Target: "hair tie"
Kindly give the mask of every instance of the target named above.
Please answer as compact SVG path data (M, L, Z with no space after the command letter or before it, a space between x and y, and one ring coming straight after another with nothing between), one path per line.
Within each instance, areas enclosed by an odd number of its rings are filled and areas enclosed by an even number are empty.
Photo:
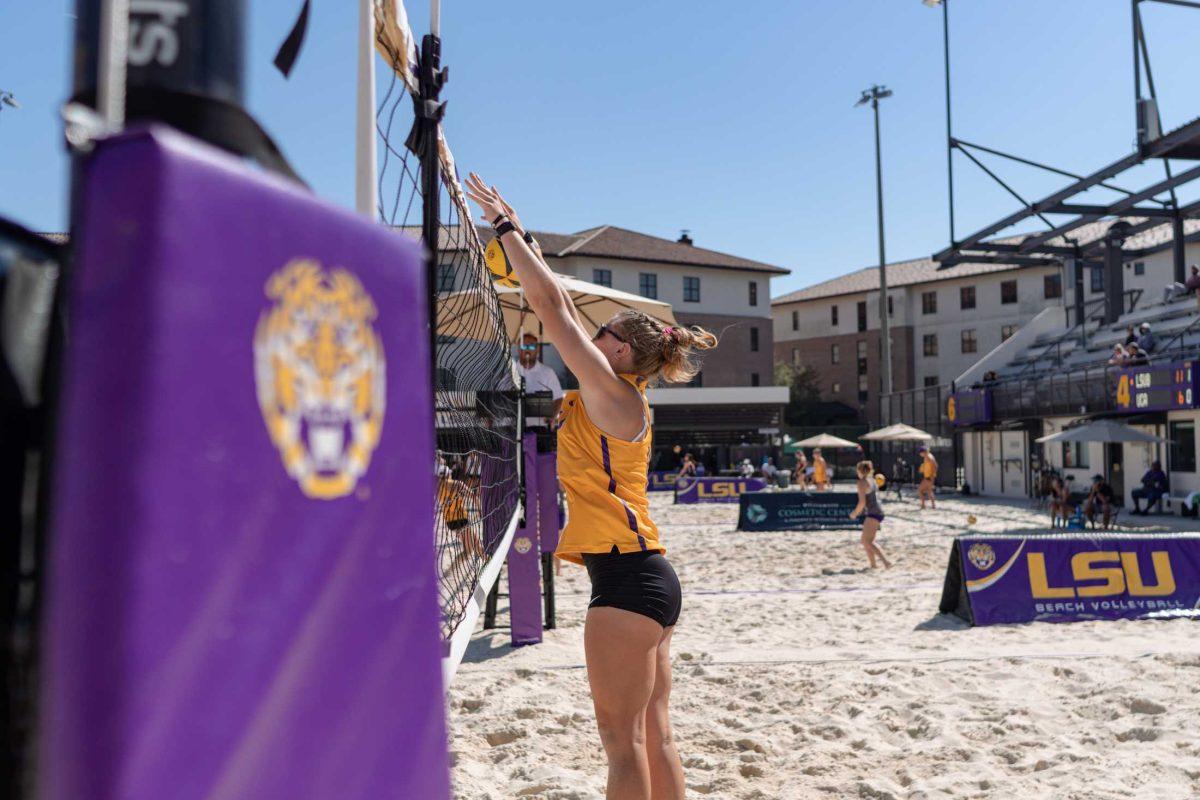
M663 328L663 333L665 337L669 338L674 329L671 325Z

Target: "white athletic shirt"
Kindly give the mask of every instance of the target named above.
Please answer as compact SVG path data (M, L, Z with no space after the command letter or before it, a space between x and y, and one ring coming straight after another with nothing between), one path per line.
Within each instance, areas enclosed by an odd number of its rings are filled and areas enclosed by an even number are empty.
M517 367L518 371L525 381L525 390L529 393L548 391L552 392L552 397L557 400L562 398L564 394L558 377L554 370L540 362L535 363L533 367L526 368L518 362Z

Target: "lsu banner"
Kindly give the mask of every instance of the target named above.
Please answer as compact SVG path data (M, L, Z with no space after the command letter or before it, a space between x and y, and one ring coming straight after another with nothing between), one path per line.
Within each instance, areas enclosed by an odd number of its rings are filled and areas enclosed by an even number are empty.
M740 496L740 509L737 529L751 531L799 530L841 528L857 528L861 520L852 520L849 516L858 503L857 493L837 492L815 492L786 491L778 492L747 493Z
M739 495L749 492L759 492L766 488L765 481L755 478L704 477L681 481L682 486L676 489L675 503L685 504L702 503L737 503Z
M966 426L991 422L993 413L991 389L981 389L965 390L952 393L946 403L946 417L951 424L957 426Z
M939 611L956 614L974 625L1006 624L1036 621L1063 622L1102 619L1160 617L1190 614L1200 607L1200 534L1110 535L959 536L954 541Z
M675 488L675 479L677 475L677 471L652 471L648 473L648 479L647 490L651 492L660 491L673 491Z

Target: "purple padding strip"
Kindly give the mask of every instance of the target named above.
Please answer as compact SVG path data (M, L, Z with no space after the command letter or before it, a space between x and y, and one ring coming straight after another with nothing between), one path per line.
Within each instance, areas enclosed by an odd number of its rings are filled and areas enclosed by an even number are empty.
M616 494L616 483L611 468L610 457L607 436L600 436L604 469L609 478L609 491L621 504L626 514L628 524L631 530L637 537L640 546L643 551L647 549L645 540L639 531L636 517L626 502Z

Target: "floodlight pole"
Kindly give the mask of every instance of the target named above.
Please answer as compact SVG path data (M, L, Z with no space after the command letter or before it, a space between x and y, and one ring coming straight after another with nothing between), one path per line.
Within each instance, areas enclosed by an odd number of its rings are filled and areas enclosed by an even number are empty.
M874 116L877 204L878 239L880 284L880 298L879 302L881 346L881 395L890 395L893 390L891 360L890 325L888 315L888 292L886 268L882 176L881 144L879 112L879 100L891 96L891 91L878 85L874 85L863 92L859 105L869 100L871 104Z
M947 151L949 225L951 244L955 241L953 161L953 141L951 123L951 92L948 9L949 0L942 0L941 4L943 12L945 95Z

